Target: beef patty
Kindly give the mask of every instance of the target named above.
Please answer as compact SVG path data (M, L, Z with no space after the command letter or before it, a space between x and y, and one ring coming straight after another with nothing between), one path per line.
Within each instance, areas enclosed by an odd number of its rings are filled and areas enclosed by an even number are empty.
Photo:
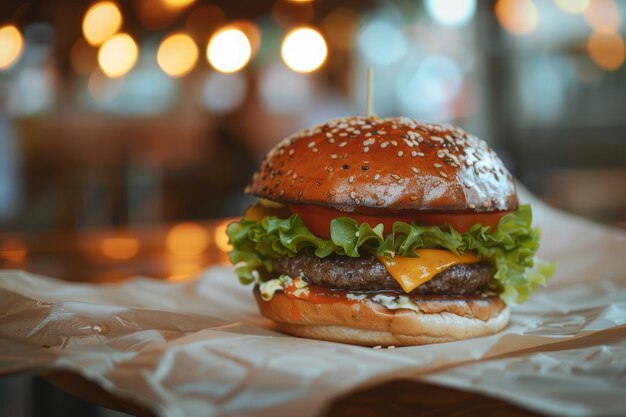
M345 256L331 255L323 259L307 254L299 254L291 258L282 258L274 261L274 271L291 277L300 276L311 284L332 288L356 291L381 290L391 290L403 292L402 288L390 275L382 262L375 257L370 255L354 258ZM455 265L438 274L432 279L413 290L410 294L438 294L459 295L470 294L475 292L486 285L493 275L493 267L485 261L476 263Z

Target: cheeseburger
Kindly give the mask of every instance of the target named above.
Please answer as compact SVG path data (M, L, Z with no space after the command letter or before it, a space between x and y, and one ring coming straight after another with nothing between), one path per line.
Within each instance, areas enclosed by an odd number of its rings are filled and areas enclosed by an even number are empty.
M535 260L540 231L531 227L531 207L519 204L512 176L488 144L456 127L401 118L354 117L332 121L297 133L283 140L269 152L245 192L259 198L258 203L249 208L242 220L230 224L227 231L233 249L229 254L241 283L254 285L254 294L261 313L276 323L278 330L297 336L369 346L412 345L452 341L490 334L502 330L510 319L507 304L522 302L537 286L546 282L553 266Z

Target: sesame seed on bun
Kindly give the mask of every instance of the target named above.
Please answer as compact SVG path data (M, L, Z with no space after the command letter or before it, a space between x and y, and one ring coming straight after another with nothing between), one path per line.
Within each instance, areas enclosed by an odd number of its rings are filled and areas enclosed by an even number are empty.
M334 208L346 212L375 212L382 210L389 212L440 211L488 212L513 210L517 208L517 197L512 177L494 151L483 141L459 128L444 124L424 123L407 118L350 117L331 121L296 133L279 143L267 156L246 191L258 197L288 204L310 204Z
M261 199L249 208L241 220L231 223L226 230L234 249L228 254L242 283L255 285L254 294L261 313L275 323L277 330L295 336L368 346L396 346L446 342L492 334L503 329L509 321L508 303L520 302L551 274L550 267L535 266L535 253L539 245L539 231L532 227L530 205L519 205L513 178L499 158L485 142L459 128L446 124L420 122L409 118L350 117L333 120L296 133L281 141L267 154L245 192Z

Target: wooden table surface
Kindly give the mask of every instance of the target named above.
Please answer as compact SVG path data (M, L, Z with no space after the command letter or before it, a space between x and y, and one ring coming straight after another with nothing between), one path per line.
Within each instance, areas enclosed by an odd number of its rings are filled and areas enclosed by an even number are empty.
M117 282L138 275L173 281L186 279L195 275L208 266L228 262L226 254L228 247L225 231L228 219L206 222L148 226L121 229L89 230L78 233L61 233L48 235L24 234L0 234L0 269L18 269L72 281L99 283ZM534 413L486 396L409 380L397 380L343 396L332 403L324 415L334 417L423 416L538 416ZM51 383L61 389L94 404L139 416L153 416L148 410L113 396L101 388L76 374L68 372L54 372L43 376Z

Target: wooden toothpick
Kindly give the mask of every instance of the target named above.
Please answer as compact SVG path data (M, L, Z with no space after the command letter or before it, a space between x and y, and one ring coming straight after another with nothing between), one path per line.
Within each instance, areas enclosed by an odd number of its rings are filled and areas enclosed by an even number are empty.
M368 67L367 76L366 102L366 115L368 118L373 116L373 71L372 67Z

